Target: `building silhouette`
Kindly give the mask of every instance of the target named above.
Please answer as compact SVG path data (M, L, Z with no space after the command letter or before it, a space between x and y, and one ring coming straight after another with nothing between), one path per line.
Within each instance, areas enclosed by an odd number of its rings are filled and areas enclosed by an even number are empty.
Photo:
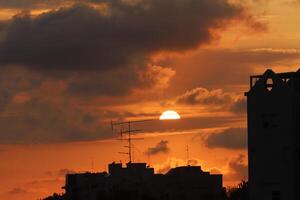
M154 169L146 166L146 163L127 163L126 167L123 167L121 163L112 163L108 165L109 170L108 173L89 173L67 174L65 188L67 200L122 200L126 199L131 200L212 200L218 200L223 199L224 191L222 184L222 175L212 175L208 172L202 171L200 166L184 166L171 169L165 174L155 174Z
M300 121L300 71L284 73L275 73L269 69L264 74L250 77L250 90L245 95L247 98L248 122L248 142L249 176L249 200L293 200L300 199L300 175Z

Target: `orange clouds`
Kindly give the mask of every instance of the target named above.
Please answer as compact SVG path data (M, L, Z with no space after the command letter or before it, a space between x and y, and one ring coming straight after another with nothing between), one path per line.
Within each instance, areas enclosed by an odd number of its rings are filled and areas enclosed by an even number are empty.
M166 89L169 87L170 81L172 78L177 73L171 68L164 67L158 66L149 66L147 69L147 71L141 74L141 79L147 83L148 82L152 87L151 89L155 90L155 92L160 92L158 91Z
M190 90L176 98L176 103L180 104L184 104L192 106L200 105L209 107L213 110L225 110L233 112L237 112L241 113L245 112L246 106L245 99L240 95L232 93L225 92L221 89L215 89L209 90L205 88L197 88Z

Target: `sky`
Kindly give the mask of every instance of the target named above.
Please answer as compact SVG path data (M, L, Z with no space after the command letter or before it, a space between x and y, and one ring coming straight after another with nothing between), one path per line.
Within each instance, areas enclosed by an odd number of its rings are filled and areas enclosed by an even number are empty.
M125 151L126 141L121 141L117 130L111 131L110 122L152 119L143 123L133 124L133 129L142 129L132 137L141 139L134 141L134 162L148 162L158 174L167 172L170 168L187 164L187 157L190 165L200 165L203 170L214 174L223 173L224 186L232 186L247 178L247 121L245 92L249 91L249 76L262 73L269 68L277 72L296 71L300 65L300 0L77 0L0 0L0 189L0 199L13 200L25 200L42 198L55 192L63 192L64 179L65 173L84 172L88 171L97 172L107 170L107 164L113 161L127 163L129 158L117 152ZM159 116L166 110L174 110L181 116L180 120L159 120Z

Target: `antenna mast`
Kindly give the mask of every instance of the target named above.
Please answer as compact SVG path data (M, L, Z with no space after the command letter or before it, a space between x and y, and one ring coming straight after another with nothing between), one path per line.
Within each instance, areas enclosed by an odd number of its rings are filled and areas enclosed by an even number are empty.
M143 138L132 138L132 133L135 132L139 132L143 130L139 129L132 130L132 124L135 123L139 123L143 122L152 121L152 119L148 119L150 120L143 120L131 121L119 122L115 122L111 121L111 125L112 131L114 131L114 127L117 126L121 126L121 128L119 132L121 136L122 137L123 135L124 134L128 134L127 140L128 144L127 146L123 146L127 148L128 148L128 152L118 152L121 154L127 154L128 156L129 162L130 164L133 160L133 147L132 140L143 140ZM127 125L127 130L123 131L122 126L123 125ZM122 139L121 137L121 141Z

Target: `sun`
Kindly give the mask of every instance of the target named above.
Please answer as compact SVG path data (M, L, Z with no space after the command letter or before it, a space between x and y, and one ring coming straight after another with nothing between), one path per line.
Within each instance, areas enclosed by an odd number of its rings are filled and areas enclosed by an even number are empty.
M179 114L175 111L171 110L166 110L168 111L164 111L161 115L159 119L162 120L168 120L179 119L181 118Z

